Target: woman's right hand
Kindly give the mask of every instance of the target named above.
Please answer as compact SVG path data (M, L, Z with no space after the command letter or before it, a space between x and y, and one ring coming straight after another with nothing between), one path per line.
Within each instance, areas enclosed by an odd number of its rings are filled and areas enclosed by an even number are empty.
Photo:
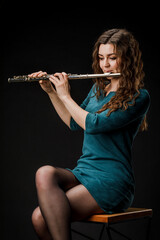
M49 80L40 80L39 82L42 89L48 94L52 93L56 93L56 92L52 84ZM39 78L47 74L48 73L41 71L37 71L39 72L35 72L33 73L28 75L28 76L33 78L35 77L39 77Z

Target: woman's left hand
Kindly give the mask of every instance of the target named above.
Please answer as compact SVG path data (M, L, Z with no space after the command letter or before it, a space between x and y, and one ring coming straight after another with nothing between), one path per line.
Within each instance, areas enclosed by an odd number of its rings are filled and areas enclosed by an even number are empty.
M68 80L68 75L64 72L60 73L55 73L54 75L50 75L50 76L49 80L53 83L56 89L57 94L60 99L63 100L63 98L70 97L70 86Z

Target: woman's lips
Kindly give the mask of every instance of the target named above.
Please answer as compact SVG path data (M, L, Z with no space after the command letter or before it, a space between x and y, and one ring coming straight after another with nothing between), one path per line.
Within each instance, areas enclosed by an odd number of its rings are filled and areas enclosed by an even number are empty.
M112 72L113 73L115 71L111 70L105 70L102 72L107 73L111 73Z

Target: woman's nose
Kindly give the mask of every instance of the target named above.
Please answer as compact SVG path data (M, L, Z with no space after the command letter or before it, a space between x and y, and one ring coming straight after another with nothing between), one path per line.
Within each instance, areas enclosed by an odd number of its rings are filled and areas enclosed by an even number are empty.
M105 58L104 61L104 67L106 67L110 66L109 62L107 58Z

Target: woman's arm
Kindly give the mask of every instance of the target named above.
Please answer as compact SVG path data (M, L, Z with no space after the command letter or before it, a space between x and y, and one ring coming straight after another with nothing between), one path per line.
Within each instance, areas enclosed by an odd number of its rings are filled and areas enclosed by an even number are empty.
M59 98L62 102L64 105L64 106L69 113L72 117L77 123L77 124L85 130L85 122L88 112L83 109L72 99L70 95L69 88L68 78L66 73L57 73L50 77L50 81L55 85L56 91Z
M48 95L52 103L52 104L56 111L59 116L65 124L69 127L70 127L70 123L71 115L61 100L58 96L57 93L53 87L50 81L40 80L39 83L42 88ZM48 73L40 71L29 75L31 77L41 77Z
M53 93L49 93L48 95L51 101L51 102L55 109L57 113L63 122L69 127L70 127L70 123L71 115L61 100L57 95L58 94Z
M85 130L85 125L86 117L88 113L88 112L84 110L69 96L66 96L62 98L61 99L64 105L74 120L79 126Z
M136 125L142 121L148 110L150 105L150 97L148 91L144 89L140 89L140 95L136 98L134 106L133 104L132 106L133 100L129 103L131 103L125 111L124 112L121 108L113 112L108 116L107 116L109 109L107 109L104 111L100 113L90 113L87 115L85 125L87 134L88 133L94 134L97 133L108 132L117 130L123 128L128 125L132 123L134 124L136 121Z

